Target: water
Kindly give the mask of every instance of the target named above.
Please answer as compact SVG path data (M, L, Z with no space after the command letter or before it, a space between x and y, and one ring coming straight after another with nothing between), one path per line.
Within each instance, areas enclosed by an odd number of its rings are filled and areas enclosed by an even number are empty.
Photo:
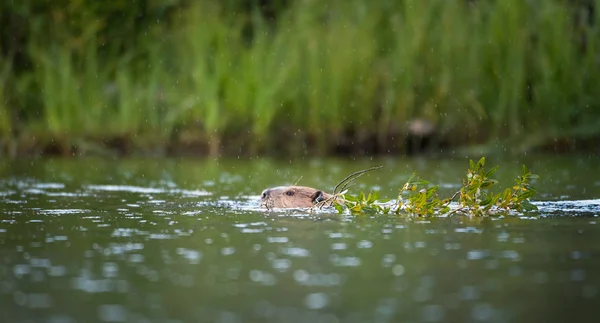
M442 186L443 197L457 189L468 164L465 160L392 159L275 161L271 160L102 160L90 159L22 161L0 164L0 322L442 322L594 322L600 298L600 208L597 201L580 201L600 198L600 163L593 158L582 156L561 157L533 156L523 160L488 162L501 165L500 185L509 185L523 162L543 178L536 183L538 187L541 213L501 219L471 219L464 217L424 219L408 219L391 216L359 217L301 211L263 212L257 205L258 194L265 187L297 182L326 189L353 171L375 165L385 165L383 170L362 177L352 191L379 189L383 197L392 197L413 171Z

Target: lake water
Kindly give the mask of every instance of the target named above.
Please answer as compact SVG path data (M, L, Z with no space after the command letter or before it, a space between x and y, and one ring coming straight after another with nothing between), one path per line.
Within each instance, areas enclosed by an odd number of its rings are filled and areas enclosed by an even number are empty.
M0 163L0 322L349 322L596 322L600 295L600 163L595 156L532 156L516 160L488 160L488 165L501 165L497 178L503 188L510 185L524 163L542 178L536 183L540 211L520 217L473 219L462 217L418 219L390 216L361 217L301 211L267 212L258 208L258 194L266 187L294 183L330 190L337 182L353 171L383 164L384 169L361 177L351 192L380 190L382 197L392 198L413 172L442 187L440 195L447 197L459 187L468 165L467 159L266 160L134 159L118 160L84 159L24 160Z

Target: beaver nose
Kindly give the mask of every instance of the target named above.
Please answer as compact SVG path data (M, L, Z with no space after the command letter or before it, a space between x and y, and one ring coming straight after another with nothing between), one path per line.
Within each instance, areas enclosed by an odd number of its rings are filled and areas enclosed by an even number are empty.
M265 199L270 196L270 194L271 190L269 189L265 189L262 193L261 199Z

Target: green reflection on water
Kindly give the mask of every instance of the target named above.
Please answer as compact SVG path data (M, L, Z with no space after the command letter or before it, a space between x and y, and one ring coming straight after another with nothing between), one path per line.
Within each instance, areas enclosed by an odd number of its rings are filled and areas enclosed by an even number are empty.
M257 195L265 187L295 182L300 177L303 185L328 188L353 170L384 164L384 170L360 178L358 189L380 188L383 196L393 197L396 190L414 171L433 182L458 186L468 163L464 160L388 159L351 161L330 159L318 161L141 159L137 160L54 159L2 165L0 235L0 295L7 301L0 302L0 322L37 321L209 321L232 322L262 321L385 322L408 321L539 321L590 320L600 296L600 228L596 217L562 217L531 219L405 219L385 216L352 218L333 214L309 214L305 212L263 212L255 209ZM523 162L543 177L538 186L542 199L578 199L599 197L598 163L583 157L544 158L537 156L525 161L489 161L501 165L500 183L508 185Z

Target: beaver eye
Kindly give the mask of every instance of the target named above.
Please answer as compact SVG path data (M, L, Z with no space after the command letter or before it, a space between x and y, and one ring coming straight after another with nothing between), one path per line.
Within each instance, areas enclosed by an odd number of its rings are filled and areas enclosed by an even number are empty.
M293 196L294 194L294 192L292 191L287 191L285 194L288 196Z

